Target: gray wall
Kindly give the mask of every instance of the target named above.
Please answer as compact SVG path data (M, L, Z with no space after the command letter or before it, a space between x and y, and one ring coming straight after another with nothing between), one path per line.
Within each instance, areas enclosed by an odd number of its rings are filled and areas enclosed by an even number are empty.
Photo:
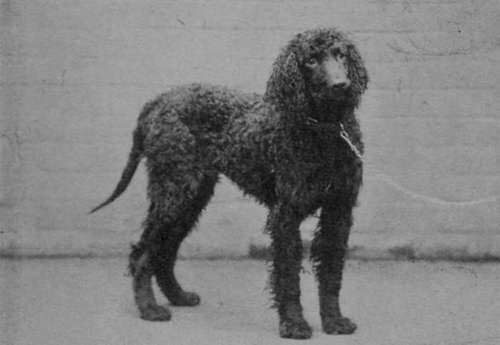
M90 217L85 212L105 198L115 185L126 159L137 114L144 102L174 84L200 81L221 84L244 90L262 92L277 50L296 32L316 26L335 26L349 32L364 56L372 79L359 113L366 140L366 180L356 218L351 244L375 256L384 255L384 250L409 248L419 254L453 249L457 254L500 255L500 228L499 203L500 169L498 157L500 122L500 3L496 0L432 0L415 2L400 0L346 0L280 1L276 0L112 1L28 1L2 0L0 9L1 51L0 118L1 138L0 203L1 253L48 254L113 254L126 252L128 243L137 239L146 207L144 170L139 170L127 193L111 206ZM245 254L250 243L261 244L268 241L262 231L265 212L224 180L195 233L182 248L184 256ZM314 219L304 224L304 237L309 239L314 223Z

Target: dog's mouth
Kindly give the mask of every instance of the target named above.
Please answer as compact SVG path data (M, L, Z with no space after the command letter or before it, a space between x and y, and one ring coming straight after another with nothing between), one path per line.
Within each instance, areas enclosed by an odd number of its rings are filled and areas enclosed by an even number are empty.
M336 84L330 87L327 92L327 96L330 100L334 101L338 99L344 99L348 97L350 89L350 83L351 82L347 81L343 83Z
M316 109L324 111L327 110L329 112L333 111L335 113L338 109L343 107L350 98L351 94L351 90L350 85L346 87L331 87L326 90L324 88L320 90L311 92L312 99Z

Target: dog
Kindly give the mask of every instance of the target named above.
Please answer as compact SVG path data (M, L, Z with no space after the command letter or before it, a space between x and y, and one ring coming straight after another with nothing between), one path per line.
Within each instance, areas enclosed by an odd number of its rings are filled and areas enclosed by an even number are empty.
M176 87L146 104L139 116L128 161L118 185L107 200L91 211L94 212L113 201L124 192L142 158L146 160L148 176L148 196L150 203L141 239L132 249L129 268L132 274L135 300L143 320L164 321L171 319L169 308L157 304L152 288L152 277L155 276L161 291L173 305L195 306L201 302L196 293L183 290L173 273L179 245L195 225L200 214L210 200L220 174L225 175L269 210L265 227L271 238L272 259L270 278L271 290L279 317L279 335L285 338L306 339L312 336L312 329L304 318L300 297L299 275L303 253L299 227L304 219L320 210L319 222L311 247L311 259L319 287L320 315L324 332L331 334L348 334L355 331L356 324L341 314L339 303L339 294L349 234L352 223L352 213L362 181L362 162L363 146L360 128L355 113L368 82L368 75L358 50L346 35L335 29L319 28L295 35L281 51L274 64L264 95L245 93L219 86L194 84Z

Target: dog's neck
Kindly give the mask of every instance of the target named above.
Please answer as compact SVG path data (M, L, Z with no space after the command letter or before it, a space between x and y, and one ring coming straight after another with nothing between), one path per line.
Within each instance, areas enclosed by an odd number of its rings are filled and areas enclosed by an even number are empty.
M360 128L354 113L354 107L343 107L329 108L329 114L322 113L308 112L300 114L293 114L293 116L283 116L282 126L284 135L290 149L289 154L297 160L314 164L320 164L334 158L333 152L341 148L348 150L356 157L361 158L362 146L358 131L353 128Z

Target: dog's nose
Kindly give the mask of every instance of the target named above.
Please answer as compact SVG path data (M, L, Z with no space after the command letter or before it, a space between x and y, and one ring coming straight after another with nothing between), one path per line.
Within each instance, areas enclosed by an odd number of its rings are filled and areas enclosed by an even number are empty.
M335 82L330 86L334 89L345 89L349 87L350 86L350 82L346 80L342 81L337 81Z

